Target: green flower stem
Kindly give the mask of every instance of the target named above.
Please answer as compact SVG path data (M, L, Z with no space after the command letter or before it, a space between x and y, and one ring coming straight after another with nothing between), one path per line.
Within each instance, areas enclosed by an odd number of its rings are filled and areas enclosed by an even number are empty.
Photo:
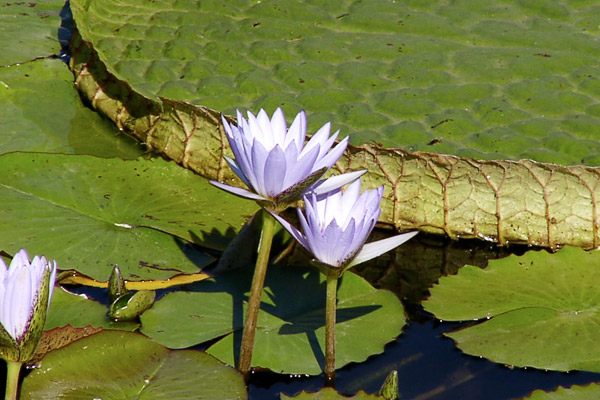
M6 387L5 400L16 400L18 392L19 376L23 362L15 361L7 361L7 378Z
M243 374L247 374L250 370L257 322L264 282L268 264L270 252L274 234L274 230L276 222L274 218L271 214L265 212L258 253L250 294L244 327L241 348L239 364L239 369Z
M325 380L326 386L333 386L335 379L335 358L336 336L335 332L336 318L336 309L337 289L338 277L329 275L327 276L326 297L326 337Z

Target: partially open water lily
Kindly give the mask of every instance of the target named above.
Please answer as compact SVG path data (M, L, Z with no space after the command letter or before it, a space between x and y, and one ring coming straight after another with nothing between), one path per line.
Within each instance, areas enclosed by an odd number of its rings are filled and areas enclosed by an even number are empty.
M30 262L27 252L22 248L13 258L8 268L0 257L0 356L8 361L29 361L33 356L36 348L41 337L53 291L56 273L56 262L36 255Z
M282 109L278 108L270 119L262 108L256 116L249 112L247 121L238 110L237 115L237 126L230 123L223 117L223 123L229 143L236 159L225 158L234 172L249 189L234 187L218 182L211 182L216 186L237 195L258 201L263 206L268 209L278 211L299 200L308 189L321 193L336 189L358 178L365 171L359 171L340 175L331 180L319 181L322 177L340 157L349 143L347 137L334 146L339 131L330 136L331 123L326 123L305 144L307 123L304 111L299 112L288 130Z
M315 257L315 264L327 278L326 289L325 352L325 377L327 385L333 385L335 380L335 350L336 344L335 333L338 280L347 269L357 264L367 261L400 245L418 233L412 232L365 244L377 221L381 211L380 204L383 194L383 186L378 188L360 193L361 181L356 179L343 193L341 189L322 194L311 192L304 196L305 212L298 210L302 232L278 215L272 214L290 233L293 237Z
M302 232L281 217L275 216L297 241L311 253L319 263L330 269L331 273L340 274L348 268L376 257L402 244L417 234L417 232L411 232L394 236L381 240L365 244L377 221L381 211L380 204L383 194L383 186L360 193L361 184L360 180L356 180L344 192L340 189L324 194L310 193L304 197L305 207L305 213L298 209L299 220L302 228Z

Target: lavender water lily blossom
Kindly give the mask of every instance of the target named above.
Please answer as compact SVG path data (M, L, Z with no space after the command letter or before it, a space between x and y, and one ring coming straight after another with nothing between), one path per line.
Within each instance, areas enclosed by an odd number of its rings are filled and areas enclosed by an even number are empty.
M2 258L0 261L0 355L8 361L27 361L32 358L41 336L52 295L56 274L56 261L49 262L45 257L36 256L30 261L27 252L22 248L13 258L8 269Z
M211 182L216 186L239 196L256 200L267 209L280 210L299 200L308 189L321 193L336 189L358 178L365 171L359 171L337 176L326 181L320 180L326 172L340 157L347 147L348 141L347 137L334 146L339 131L330 136L330 122L324 125L305 144L307 123L304 111L299 112L288 130L282 109L278 108L270 120L265 110L260 110L257 116L248 111L248 120L244 119L241 113L237 112L237 126L231 124L223 117L223 125L235 159L225 158L234 172L249 189L234 187L218 182Z
M340 275L344 270L378 256L402 244L417 234L417 232L411 232L394 236L378 241L365 244L378 219L381 211L380 204L383 193L383 186L360 193L361 183L358 179L343 192L339 189L325 194L309 193L304 197L305 207L305 214L299 208L298 212L302 233L281 217L274 215L277 219L301 245L311 252L318 262L329 268L332 272Z

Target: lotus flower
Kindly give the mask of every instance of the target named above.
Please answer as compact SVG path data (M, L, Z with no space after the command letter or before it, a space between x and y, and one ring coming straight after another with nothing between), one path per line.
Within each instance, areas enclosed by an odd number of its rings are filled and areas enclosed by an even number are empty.
M213 181L212 184L239 196L255 200L268 209L278 211L299 200L308 189L321 193L336 189L358 178L364 171L353 172L337 176L324 181L319 181L326 172L340 157L346 148L348 141L346 137L332 149L339 131L330 136L330 123L324 124L305 145L306 131L306 116L303 111L298 114L288 130L282 109L278 108L270 119L262 108L256 117L248 111L248 120L244 119L241 113L237 112L238 126L231 125L223 118L223 123L230 145L235 156L235 160L226 156L226 160L234 172L249 189L234 187Z
M22 248L13 258L8 268L0 257L0 356L10 361L29 361L33 356L36 348L41 337L54 286L56 271L56 261L48 262L45 257L35 256L31 262L26 251Z
M361 181L357 180L349 186L342 194L341 188L325 194L319 194L312 192L304 196L305 213L298 209L299 218L303 233L279 216L274 215L277 219L301 245L307 249L325 269L319 268L322 272L340 275L348 268L376 257L402 244L417 234L417 232L410 232L374 242L365 244L380 215L380 203L383 193L383 186L360 193Z

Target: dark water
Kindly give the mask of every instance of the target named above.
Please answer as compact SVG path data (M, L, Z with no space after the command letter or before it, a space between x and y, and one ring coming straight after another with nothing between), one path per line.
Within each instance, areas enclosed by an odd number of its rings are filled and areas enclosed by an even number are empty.
M371 357L364 363L351 365L338 371L336 388L341 394L352 395L360 390L376 394L390 370L398 370L400 399L432 399L439 400L472 399L501 400L520 398L537 389L549 391L560 385L567 386L600 381L600 374L581 372L562 373L556 372L548 372L532 369L510 368L479 358L465 355L455 348L452 340L440 336L443 332L456 327L456 324L438 324L431 320L424 322L410 322L403 334L394 342L387 346L383 354ZM302 391L317 391L323 387L323 377L294 378L278 375L259 374L251 380L249 389L250 399L259 400L278 400L280 391L290 396Z

